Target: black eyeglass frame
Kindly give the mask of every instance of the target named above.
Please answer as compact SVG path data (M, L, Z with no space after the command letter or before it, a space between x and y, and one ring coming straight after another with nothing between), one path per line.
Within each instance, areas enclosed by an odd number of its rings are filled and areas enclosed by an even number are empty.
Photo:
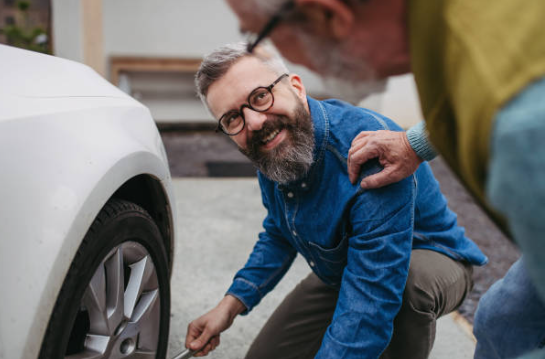
M229 136L234 136L239 134L244 129L245 125L245 119L243 111L244 108L248 108L256 112L264 112L269 110L274 104L274 95L272 91L273 87L277 84L284 78L289 76L290 74L284 73L271 84L268 86L260 86L251 91L247 98L247 103L240 106L238 114L242 119L243 123L241 129L234 133L228 133L226 129L224 129L221 123L225 116L226 116L233 112L232 110L227 112L222 115L218 121L218 126L216 132L220 131ZM272 100L270 106L265 109L260 110L253 108L250 102L252 95L261 89L265 89L270 93Z
M281 6L279 10L275 13L258 34L254 41L248 41L247 48L247 53L252 53L256 46L264 39L269 36L274 29L295 7L295 0L288 0Z

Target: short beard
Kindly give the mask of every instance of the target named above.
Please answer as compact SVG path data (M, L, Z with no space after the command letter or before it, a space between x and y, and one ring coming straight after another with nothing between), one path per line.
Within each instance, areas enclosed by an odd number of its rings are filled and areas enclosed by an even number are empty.
M329 95L342 99L353 104L357 104L363 99L371 94L384 92L386 87L386 80L378 78L374 69L364 60L358 58L346 56L343 50L344 45L336 42L319 39L301 29L298 33L309 57L313 61L313 65L320 74L325 89L327 89Z
M299 102L292 119L285 116L273 116L265 122L260 130L254 132L252 137L247 140L247 149L238 148L242 153L247 156L262 173L272 181L284 184L295 181L305 176L308 172L313 162L313 152L315 143L313 125L310 114L306 110L301 101ZM261 151L263 145L262 140L277 129L287 131L287 136L284 141L269 151Z

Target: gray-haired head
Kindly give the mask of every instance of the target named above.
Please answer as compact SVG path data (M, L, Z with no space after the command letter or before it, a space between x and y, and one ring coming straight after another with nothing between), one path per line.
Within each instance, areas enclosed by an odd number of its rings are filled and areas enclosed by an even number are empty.
M195 77L195 83L198 94L205 106L209 108L206 98L209 87L225 75L230 68L242 58L248 56L253 56L261 61L279 76L285 73L289 73L288 69L276 50L270 46L266 45L260 46L256 48L252 55L247 52L247 42L239 42L221 46L205 56Z

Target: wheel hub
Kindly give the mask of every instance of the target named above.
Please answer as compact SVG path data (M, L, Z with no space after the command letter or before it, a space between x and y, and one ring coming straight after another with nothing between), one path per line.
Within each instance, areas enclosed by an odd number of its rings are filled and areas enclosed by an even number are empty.
M120 350L121 354L128 355L132 354L134 351L136 344L135 346L135 341L131 338L127 338L122 342L120 346Z

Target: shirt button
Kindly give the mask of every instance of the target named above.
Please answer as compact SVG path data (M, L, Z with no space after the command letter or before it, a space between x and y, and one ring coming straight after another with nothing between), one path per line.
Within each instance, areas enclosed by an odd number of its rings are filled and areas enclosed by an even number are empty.
M312 268L313 267L315 266L315 263L312 261L310 261L309 264Z
M286 195L290 198L293 198L294 196L293 192L290 192Z
M307 186L307 185L304 181L301 185L302 188L306 188Z

